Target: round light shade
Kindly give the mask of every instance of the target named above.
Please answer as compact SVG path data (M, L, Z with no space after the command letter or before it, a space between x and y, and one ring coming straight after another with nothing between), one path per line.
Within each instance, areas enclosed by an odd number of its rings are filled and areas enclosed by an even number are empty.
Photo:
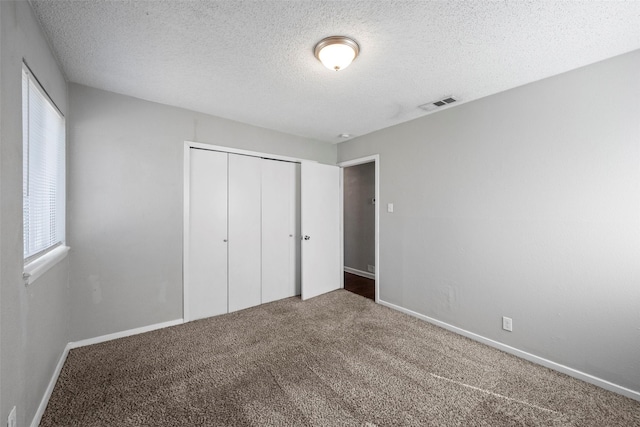
M357 56L359 52L359 45L352 39L342 36L332 36L321 40L316 46L314 50L314 54L322 63L325 67L331 70L338 71L348 67Z

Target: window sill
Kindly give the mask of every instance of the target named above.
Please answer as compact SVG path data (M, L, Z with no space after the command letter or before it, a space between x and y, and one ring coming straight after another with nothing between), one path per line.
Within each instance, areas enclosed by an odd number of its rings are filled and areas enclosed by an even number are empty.
M70 249L68 246L59 246L53 250L34 260L25 265L23 277L26 285L30 285L47 271L61 261L66 257Z

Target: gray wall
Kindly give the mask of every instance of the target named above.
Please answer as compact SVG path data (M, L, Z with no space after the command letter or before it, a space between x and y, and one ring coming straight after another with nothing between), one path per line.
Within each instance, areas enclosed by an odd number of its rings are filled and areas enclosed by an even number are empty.
M375 195L375 163L372 162L345 168L343 177L344 241L344 266L367 272L369 265L375 266L375 205L371 202Z
M72 340L78 340L157 323L182 318L183 145L186 140L315 160L327 163L335 163L337 152L335 145L288 135L231 121L78 85L70 84L70 104L72 124L69 134L70 152L69 165L70 181L68 190L69 233L71 272Z
M380 245L381 299L636 391L640 391L640 103L640 50L609 60L462 105L340 144L338 152L339 161L380 153L381 194ZM513 317L513 333L500 330L502 315ZM386 213L386 203L394 203L395 213Z
M63 260L28 287L23 284L22 199L22 111L21 74L23 57L63 113L67 113L67 89L65 80L52 55L27 2L23 1L15 2L1 1L0 6L0 141L0 221L0 380L0 422L5 423L12 406L17 405L18 425L24 426L31 422L57 363L69 338L68 271L68 259Z

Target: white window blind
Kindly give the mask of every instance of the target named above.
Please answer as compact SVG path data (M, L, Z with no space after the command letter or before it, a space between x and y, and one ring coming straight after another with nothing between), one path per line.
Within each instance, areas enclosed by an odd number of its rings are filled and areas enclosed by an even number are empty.
M33 259L59 244L64 243L65 237L65 121L63 117L25 65L22 76L23 126L23 233L25 261Z

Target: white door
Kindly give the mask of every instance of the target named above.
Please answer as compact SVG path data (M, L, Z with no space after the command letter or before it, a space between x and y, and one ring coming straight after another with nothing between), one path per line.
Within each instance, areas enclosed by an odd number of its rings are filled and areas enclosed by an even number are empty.
M189 184L189 253L187 270L189 275L185 320L194 320L220 314L227 313L227 166L227 153L196 149L190 149Z
M340 241L340 224L341 206L339 198L340 175L340 168L334 166L302 162L301 167L301 230L303 238L302 245L302 301L337 289L341 288Z
M296 295L295 265L296 229L296 207L297 203L296 180L296 164L290 162L262 159L262 304Z
M228 243L229 257L228 268L229 312L235 311L261 304L261 158L234 154L229 154L228 187L228 231L229 239Z

